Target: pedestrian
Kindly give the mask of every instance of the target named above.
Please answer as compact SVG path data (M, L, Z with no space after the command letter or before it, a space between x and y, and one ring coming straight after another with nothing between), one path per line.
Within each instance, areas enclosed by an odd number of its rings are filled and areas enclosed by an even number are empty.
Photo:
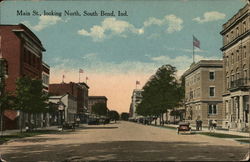
M216 120L213 120L212 123L213 130L215 130L217 125L217 124Z
M202 120L199 121L200 125L199 123L200 129L201 132L202 130Z
M211 133L212 127L212 120L208 120L208 128L210 131Z
M196 131L199 131L199 120L197 118L196 123Z

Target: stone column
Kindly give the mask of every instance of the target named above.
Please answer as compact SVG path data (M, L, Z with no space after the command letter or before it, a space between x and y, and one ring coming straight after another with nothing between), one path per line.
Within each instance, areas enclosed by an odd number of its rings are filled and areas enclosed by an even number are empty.
M243 95L239 96L239 115L240 119L239 117L241 123L243 123L243 96L241 96Z

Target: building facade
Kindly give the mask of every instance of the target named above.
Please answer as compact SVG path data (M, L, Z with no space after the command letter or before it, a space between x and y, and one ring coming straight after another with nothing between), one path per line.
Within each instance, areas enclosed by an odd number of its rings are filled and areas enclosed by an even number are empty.
M104 103L106 106L107 108L107 100L108 100L106 96L89 96L88 108L88 112L91 113L92 113L92 108L95 104L100 103Z
M66 93L70 94L71 95L76 98L77 102L77 114L82 115L87 111L88 107L88 98L89 100L88 94L88 90L89 88L87 84L82 82L83 83L79 83L69 82L71 83L67 83L51 84L49 85L50 93L54 95L63 95Z
M75 97L71 95L66 93L67 94L56 96L50 96L49 98L49 102L56 104L58 108L55 114L51 114L50 118L52 123L57 124L59 124L63 122L70 123L74 123L77 116L77 101ZM63 105L63 107L60 111L60 106Z
M132 119L136 119L138 116L137 117L136 109L138 105L142 100L142 94L143 90L141 89L134 89L132 95L131 100L130 111L131 113L129 114L133 115L129 117Z
M223 56L224 71L223 76L223 105L225 110L223 113L225 118L225 122L223 123L223 127L227 128L240 130L249 129L249 123L250 117L249 113L250 79L250 4L248 3L223 25L223 30L222 28L221 34L223 38L223 46L221 49Z
M34 79L41 79L42 75L42 63L43 53L45 50L41 42L37 36L28 28L22 24L17 25L0 25L1 49L1 57L7 60L8 68L8 76L5 81L5 91L11 93L15 92L16 88L16 80L21 77L28 76ZM18 126L18 112L11 110L6 110L4 113L4 129L16 129Z
M223 66L222 60L202 60L195 64L192 64L190 68L182 75L185 77L185 101L186 115L185 119L191 123L191 124L195 124L195 120L202 120L204 126L208 126L209 120L213 120L217 121L217 125L221 127L223 119L222 112L223 112L222 99L222 88Z

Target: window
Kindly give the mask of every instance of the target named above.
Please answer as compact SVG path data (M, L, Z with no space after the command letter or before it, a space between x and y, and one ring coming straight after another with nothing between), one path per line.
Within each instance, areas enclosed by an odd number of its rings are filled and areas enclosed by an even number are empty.
M239 36L239 28L237 26L236 31L236 35Z
M209 72L209 78L210 80L214 80L215 78L215 72Z
M215 87L209 87L209 96L211 97L215 96Z
M215 104L210 104L208 107L208 114L211 115L216 115L217 113L217 105Z
M243 24L243 33L246 32L246 21L244 21Z

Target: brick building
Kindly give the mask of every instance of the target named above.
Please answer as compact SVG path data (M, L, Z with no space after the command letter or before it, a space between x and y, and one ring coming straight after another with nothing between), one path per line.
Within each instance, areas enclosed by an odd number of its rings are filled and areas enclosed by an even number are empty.
M42 75L42 62L43 54L42 54L45 50L41 42L37 36L28 28L22 24L16 25L0 25L1 49L1 54L3 58L7 60L8 66L8 77L5 82L6 84L5 90L8 92L14 92L16 88L16 82L17 78L21 77L26 76L37 79L41 79ZM18 121L18 113L15 111L8 110L4 112L4 117L5 129L14 129L18 127L17 123Z
M196 119L203 121L203 125L207 126L210 119L211 120L216 120L219 127L222 125L223 118L222 114L223 110L222 101L222 87L223 65L222 60L202 60L197 63L192 65L183 75L185 78L185 94L186 120L190 121L191 124L195 124Z
M104 103L106 106L107 108L107 99L108 101L107 97L103 96L89 96L88 108L88 112L90 112L91 114L92 110L92 106L96 104L97 103Z
M225 119L223 126L227 128L240 130L249 129L249 125L250 115L249 110L250 94L250 4L248 3L223 25L223 28L220 34L222 35L223 39L223 46L221 50L223 54L224 72L223 77L223 104L225 109L224 113Z
M78 114L82 114L87 111L88 107L88 101L89 99L88 94L88 90L89 88L87 84L83 82L82 83L78 83L70 82L71 83L67 83L51 84L49 85L49 89L51 94L56 95L63 95L66 93L70 94L71 95L76 98L77 102L77 112Z

